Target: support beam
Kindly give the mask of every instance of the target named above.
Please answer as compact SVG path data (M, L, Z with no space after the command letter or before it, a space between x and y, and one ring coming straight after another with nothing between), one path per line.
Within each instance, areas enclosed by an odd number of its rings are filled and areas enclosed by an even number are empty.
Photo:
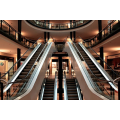
M17 61L20 59L21 55L21 49L17 48ZM17 64L17 70L20 66L21 61L20 60Z
M101 65L104 69L104 63L102 60L105 60L104 59L103 47L100 47L100 58L101 56L102 61L101 59L100 62Z
M73 31L73 35L74 41L75 43L76 37L76 33L77 32Z
M102 38L102 32L100 32L102 29L102 20L98 20L98 25L99 37L98 39L101 40Z
M72 32L70 32L70 38L72 41Z
M71 76L71 62L69 58L69 73Z
M50 32L47 32L48 41L50 38Z
M120 81L118 81L118 100L120 100Z
M1 100L3 100L3 84L0 80L0 89L1 93L0 92L1 96L0 94ZM0 73L0 78L1 80L1 71Z
M46 32L44 32L44 40L46 44Z
M21 41L21 27L22 21L20 20L18 20L18 33L19 31L18 37L18 41L22 42Z
M70 28L72 28L72 20L70 20Z
M58 59L59 59L59 69L58 73L59 85L59 90L58 88L59 96L59 100L62 100L63 99L62 96L63 91L62 86L63 75L62 64L62 55L60 55Z
M51 57L50 64L50 69L49 67L50 71L50 74L52 74L52 59Z

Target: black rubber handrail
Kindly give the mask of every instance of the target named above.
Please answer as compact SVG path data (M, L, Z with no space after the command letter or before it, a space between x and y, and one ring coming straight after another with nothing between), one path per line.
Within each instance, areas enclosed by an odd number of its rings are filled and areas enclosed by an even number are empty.
M115 72L103 59L90 47L85 40L84 40L79 36L77 36L81 39L82 39L83 42L86 43L89 48L98 56L101 61L102 59L102 63L103 61L109 68L110 69L111 69L114 74L118 76L119 76L119 75L115 73Z
M82 58L84 60L88 67L90 71L94 76L94 77L98 79L98 80L105 81L105 78L104 80L102 79L101 79L94 74L86 61L82 55L79 51L78 48L77 50ZM108 95L110 95L104 87L102 86L105 91L106 91ZM76 47L74 43L73 43L75 47ZM110 81L108 82L112 82L112 83L114 82ZM98 84L97 86L99 87ZM106 80L106 82L107 82L107 81ZM100 84L101 84L101 83L100 82Z
M25 80L29 80L26 78L28 76L33 68L35 63L38 59L42 53L45 48L46 48L47 44L46 42L46 44L36 59L31 68L25 77L21 79L17 80L16 81L7 83L4 87L10 84L19 83L18 87L20 85L20 81L21 82ZM16 88L10 97L14 94L17 89L18 88Z
M2 79L5 75L9 73L12 68L17 64L28 51L32 48L33 48L33 47L41 37L30 47L27 51L26 51L16 63L4 74L0 79Z

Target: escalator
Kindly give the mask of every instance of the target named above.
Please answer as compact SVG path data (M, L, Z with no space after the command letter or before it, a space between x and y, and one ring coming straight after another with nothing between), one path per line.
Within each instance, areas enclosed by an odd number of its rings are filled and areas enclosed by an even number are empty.
M115 92L119 90L118 89L117 86L113 83L113 79L111 77L102 67L90 53L85 47L83 44L79 43L78 44L70 42L67 42L65 46L65 51L68 52L68 53L71 58L71 62L73 66L74 70L76 74L76 76L80 85L81 85L81 89L86 99L90 100L91 99L95 100L100 99L109 99L111 100L116 99L115 96ZM110 69L114 74L114 71Z
M114 88L113 84L109 84L106 79L109 78L112 82L112 78L108 75L104 69L101 69L100 68L101 66L98 67L97 63L96 65L97 62L91 58L93 57L89 52L89 55L86 51L85 53L85 49L81 43L77 44L73 44L73 45L82 61L86 61L85 62L88 67L87 71L88 71L89 74L92 79L95 86L96 86L96 90L101 92L98 92L107 98L110 99L115 99L114 96L113 91L115 90L115 86ZM101 70L103 71L101 73L100 69Z
M79 100L77 91L75 79L74 78L72 79L66 79L67 89L68 100Z
M53 79L46 79L45 88L43 98L43 100L53 100L54 98L54 84L55 80Z
M49 77L44 79L42 83L42 84L39 94L39 100L57 100L57 80L58 82L57 71L55 74L55 78L54 79Z
M41 57L43 52L43 47L45 50L45 44L42 44L38 46L37 49L34 54L28 62L20 73L17 77L13 83L7 91L8 92L4 93L4 99L8 99L9 100L17 98L19 96L25 92L25 89L24 89L28 82L33 72L35 67L36 67L36 63L40 60ZM7 87L6 85L6 88L10 85L10 83ZM15 76L14 74L13 78ZM16 74L18 71L15 73Z

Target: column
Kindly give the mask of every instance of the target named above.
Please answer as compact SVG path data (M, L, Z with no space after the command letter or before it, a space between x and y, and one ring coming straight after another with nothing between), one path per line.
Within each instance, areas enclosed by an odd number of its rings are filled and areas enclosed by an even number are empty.
M72 32L70 32L70 38L72 41Z
M50 64L50 74L52 74L52 59L51 57Z
M73 35L74 41L73 39L74 43L76 39L76 33L77 32L73 31Z
M118 81L118 100L120 100L120 81Z
M59 85L59 90L58 88L59 94L59 100L62 100L62 92L63 94L62 83L63 76L62 65L62 55L60 55L58 59L59 59L59 69L58 73Z
M102 20L98 20L98 26L99 36L98 40L101 40L102 38L102 32L100 32L102 29Z
M18 41L22 42L21 41L21 27L22 21L20 20L18 20L18 33L19 31L18 37Z
M69 73L71 76L71 62L69 58Z
M50 32L47 32L48 41L50 38Z
M72 20L70 20L70 28L72 28Z
M44 40L46 44L46 32L44 32Z
M17 62L20 58L21 56L21 49L17 48ZM17 64L17 69L20 67L21 59Z
M103 47L100 47L100 58L101 56L102 61L101 59L100 62L101 65L104 69L104 63L102 60L105 60L104 59Z
M73 22L74 27L76 27L76 23L74 19Z
M44 20L44 26L46 29L46 20Z

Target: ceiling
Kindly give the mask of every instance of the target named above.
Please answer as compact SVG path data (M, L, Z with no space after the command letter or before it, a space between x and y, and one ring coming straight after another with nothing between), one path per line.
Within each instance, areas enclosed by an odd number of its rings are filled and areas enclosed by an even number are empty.
M70 32L74 30L65 30L61 31L49 30L41 29L33 26L28 23L24 20L22 22L22 35L28 38L33 40L37 40L40 37L44 37L44 32L50 32L50 36L55 39L59 41L63 40L67 37L70 36ZM93 20L93 21L86 25L82 27L74 29L76 30L76 36L79 36L83 38L83 39L87 39L93 37L97 34L98 34L98 20ZM2 42L2 44L0 44L0 50L6 50L7 53L13 54L17 54L17 46L21 48L23 54L26 50L26 48L22 47L23 46L17 44L12 41L8 40L9 39L1 35L0 36L0 42ZM119 32L117 38L113 38L111 37L112 40L108 40L107 44L103 42L104 43L99 44L99 46L95 47L94 46L94 50L98 53L99 53L99 49L101 46L105 48L104 49L105 54L107 53L114 52L120 50L120 45L119 41L120 37ZM18 20L6 20L11 26L17 30L18 28ZM102 28L106 27L108 22L108 20L102 20ZM68 20L49 20L52 22L68 22ZM3 46L4 43L4 48Z

